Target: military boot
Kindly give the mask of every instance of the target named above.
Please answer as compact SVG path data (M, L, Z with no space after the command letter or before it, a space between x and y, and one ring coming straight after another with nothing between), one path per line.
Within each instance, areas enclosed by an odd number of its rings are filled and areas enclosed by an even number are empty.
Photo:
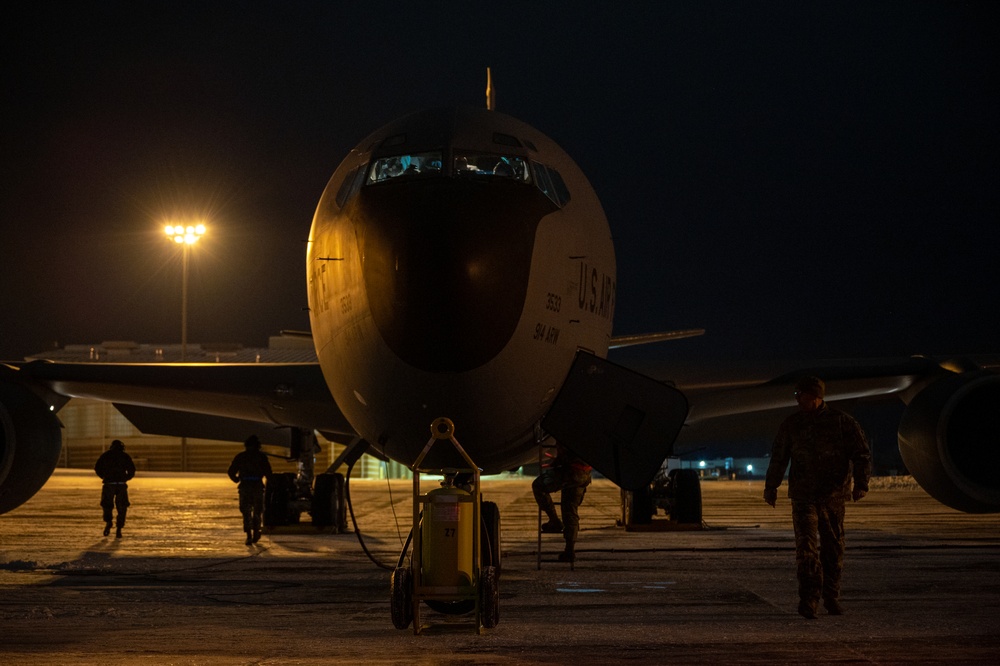
M106 521L105 528L103 532L104 537L105 536L109 536L112 525L112 521Z
M812 620L817 618L815 606L806 601L800 601L797 611L804 618Z
M563 523L557 518L551 518L546 523L542 524L541 529L542 533L561 533L563 530Z
M827 598L829 599L824 600L824 606L827 611L830 615L844 615L844 609L841 605L837 599Z
M118 539L122 538L122 528L120 527L119 526L116 530L116 538L118 538Z

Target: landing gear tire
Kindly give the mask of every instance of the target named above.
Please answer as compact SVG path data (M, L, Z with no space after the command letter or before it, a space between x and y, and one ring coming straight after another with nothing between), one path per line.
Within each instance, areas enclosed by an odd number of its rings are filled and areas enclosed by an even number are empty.
M392 623L396 629L407 629L413 620L412 590L412 577L409 568L398 567L391 573L391 597L390 602Z
M700 488L700 479L697 470L689 469L673 469L668 476L668 486L670 493L672 507L671 512L671 518L679 523L695 523L700 524L702 520L702 500Z
M344 478L342 474L336 473L329 474L325 473L316 476L311 512L313 525L322 528L333 526L337 533L344 533L346 529L346 504L344 500Z
M499 572L497 568L492 566L484 566L481 572L479 589L481 621L484 628L495 628L499 621Z
M264 524L269 527L284 526L298 522L298 514L290 510L290 502L294 497L295 491L294 484L296 475L289 473L273 474L268 480L265 489L265 499Z
M633 525L641 525L650 523L654 512L653 503L648 489L642 489L637 491L621 490L622 506L622 525L627 528Z

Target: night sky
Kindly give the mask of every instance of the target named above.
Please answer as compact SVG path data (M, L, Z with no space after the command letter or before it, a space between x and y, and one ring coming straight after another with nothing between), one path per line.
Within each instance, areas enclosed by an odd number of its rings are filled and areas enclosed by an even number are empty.
M191 257L188 340L262 345L281 329L307 329L304 254L312 213L326 182L348 150L374 129L397 117L430 106L484 103L485 69L492 66L499 108L553 137L582 167L602 200L616 243L618 262L617 334L704 326L706 337L658 346L656 353L679 360L949 354L999 351L998 278L1000 159L1000 21L990 2L471 2L457 3L35 3L5 16L2 26L2 257L0 358L17 359L53 346L107 340L180 341L180 253L161 233L166 220L202 214L211 228Z

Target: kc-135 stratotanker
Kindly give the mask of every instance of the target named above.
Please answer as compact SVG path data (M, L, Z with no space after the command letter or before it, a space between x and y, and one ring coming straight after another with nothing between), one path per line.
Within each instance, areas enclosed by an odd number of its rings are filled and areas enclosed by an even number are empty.
M707 385L672 383L669 376L649 377L606 361L608 349L700 334L699 330L615 337L612 332L616 298L616 259L610 230L599 199L581 169L555 142L529 125L489 108L427 109L392 122L363 139L339 165L318 202L307 246L306 279L315 362L291 364L99 363L10 362L0 365L0 513L12 510L36 494L56 467L61 447L60 408L72 397L112 401L142 432L240 440L252 429L266 443L295 443L288 433L317 432L402 463L443 469L465 467L468 461L449 443L426 450L432 422L454 424L436 437L453 438L484 475L537 461L539 444L554 437L627 490L644 490L678 441L689 447L701 437L734 431L733 424L794 407L793 384L804 373L824 377L830 403L872 400L894 395L907 404L897 432L902 459L918 483L940 502L967 513L1000 511L998 424L991 414L1000 403L1000 379L994 357L937 360L926 357L788 369L764 382L732 381Z

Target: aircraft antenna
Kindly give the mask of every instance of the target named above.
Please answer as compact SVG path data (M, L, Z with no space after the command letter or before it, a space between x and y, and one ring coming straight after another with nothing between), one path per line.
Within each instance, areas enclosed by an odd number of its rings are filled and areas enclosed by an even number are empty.
M495 90L492 85L491 72L490 67L487 67L486 103L487 109L492 111L495 110Z

